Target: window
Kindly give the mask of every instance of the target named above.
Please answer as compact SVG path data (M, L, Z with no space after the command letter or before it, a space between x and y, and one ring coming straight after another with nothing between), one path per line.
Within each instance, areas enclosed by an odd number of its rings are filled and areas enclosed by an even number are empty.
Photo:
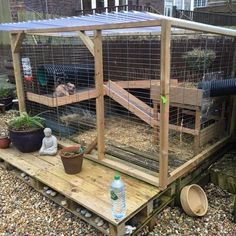
M172 16L173 2L173 0L166 0L165 3L164 14L167 16Z
M175 0L175 5L177 8L178 9L183 9L183 1L181 0Z
M190 10L191 8L191 0L185 0L184 3L184 10Z
M167 7L166 5L164 12L165 15L168 16L172 16L172 8L171 7Z
M119 0L119 4L120 6L125 5L126 5L126 0Z
M194 0L194 7L201 7L206 6L207 0Z
M175 5L177 9L182 10L193 10L193 6L194 2L195 1L197 0L175 0L173 1L174 7ZM205 0L200 0L203 1L207 1Z
M96 3L96 8L104 8L104 0L97 0Z

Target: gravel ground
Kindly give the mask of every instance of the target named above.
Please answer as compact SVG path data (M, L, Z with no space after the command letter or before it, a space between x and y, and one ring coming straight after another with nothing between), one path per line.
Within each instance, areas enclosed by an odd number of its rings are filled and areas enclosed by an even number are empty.
M97 236L101 235L98 231L88 224L80 220L67 211L62 208L40 194L10 173L0 168L0 236L78 236ZM181 208L173 208L169 207L157 216L157 221L154 229L151 233L146 227L139 235L160 236L188 235L195 236L203 236L207 235L212 236L236 236L236 224L233 223L232 208L233 196L210 183L205 189L209 202L209 207L207 215L201 218L195 218L189 217L183 212ZM0 114L1 133L6 130L5 122L16 114L15 112L9 112L7 116Z
M153 231L148 234L150 236L169 236L180 235L203 236L207 235L212 236L236 236L236 223L233 222L232 207L233 199L233 195L227 192L212 184L209 184L205 189L209 202L209 206L207 214L203 217L199 218L193 218L186 215L181 209L176 207L174 208L169 207L167 208L157 216L157 222L155 227ZM144 232L139 235L145 235L145 232Z
M101 234L88 224L80 220L74 216L72 214L37 192L12 174L0 168L0 236L73 236L97 236Z
M40 194L9 172L0 168L0 236L62 236L97 236L101 235L98 231L88 224L77 218L70 213ZM203 236L207 235L212 236L236 236L236 224L233 223L232 208L233 196L210 183L205 189L209 202L209 207L207 215L201 218L196 218L188 217L180 208L176 207L172 208L168 207L161 213L157 217L156 226L152 232L148 232L148 229L144 229L139 235L160 236L190 235L193 236Z

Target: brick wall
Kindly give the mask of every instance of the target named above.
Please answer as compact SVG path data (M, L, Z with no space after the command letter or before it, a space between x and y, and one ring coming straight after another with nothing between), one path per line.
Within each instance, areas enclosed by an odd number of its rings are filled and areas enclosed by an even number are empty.
M22 1L14 0L9 0L11 14L12 16L12 21L17 22L18 20L17 14L18 10L23 9L25 8L25 4L23 0Z
M130 4L142 6L151 6L156 9L156 10L162 14L164 13L164 0L137 0L139 1L135 0L130 0L128 1L129 3Z
M22 1L16 0L9 0L10 2L10 7L13 21L17 21L17 12L18 10L22 10L33 11L41 13L46 14L46 13L64 16L71 16L75 15L76 11L80 10L81 6L81 4L80 0L39 0L35 1L29 0L20 0ZM47 9L49 10L47 12L46 8Z

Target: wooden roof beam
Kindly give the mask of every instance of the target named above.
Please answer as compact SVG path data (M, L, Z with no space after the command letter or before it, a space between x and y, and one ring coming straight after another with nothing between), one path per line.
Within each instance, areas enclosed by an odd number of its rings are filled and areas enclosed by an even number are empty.
M172 26L174 27L191 30L199 31L207 33L217 34L222 35L236 37L236 30L232 30L221 27L214 26L200 23L196 22L188 21L181 21L177 19L178 20L172 20Z
M160 20L148 20L144 21L137 22L121 23L113 23L109 24L95 25L76 26L70 27L71 26L62 27L58 27L45 29L24 29L25 33L43 33L64 32L83 31L89 31L100 30L104 30L121 29L132 28L149 27L160 26L161 22ZM13 30L10 32L14 33L18 33L23 31L21 30Z
M210 25L202 23L191 21L185 20L167 16L159 15L160 20L166 20L171 22L172 27L175 27L184 29L193 30L210 33L215 34L225 35L229 36L236 37L236 30L234 30L222 27ZM149 14L153 14L155 13L151 13Z

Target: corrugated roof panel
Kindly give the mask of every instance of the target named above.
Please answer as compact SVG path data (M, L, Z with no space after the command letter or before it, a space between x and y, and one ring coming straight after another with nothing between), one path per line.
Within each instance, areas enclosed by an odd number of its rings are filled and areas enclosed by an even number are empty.
M123 12L118 12L106 13L82 16L53 19L44 20L36 21L36 20L27 22L11 23L0 24L0 31L8 31L15 32L24 31L27 33L52 33L69 32L81 30L86 31L91 31L99 29L109 32L114 33L114 29L117 33L128 32L152 32L158 30L158 26L161 20L165 20L170 21L172 27L199 31L203 32L233 36L236 36L236 30L232 30L226 28L209 25L196 22L179 19L156 14L147 12L139 12L135 11L129 12L125 11ZM141 27L138 29L132 29L129 27ZM128 23L134 23L131 25Z
M40 29L60 28L63 27L73 27L90 26L99 25L123 23L138 22L149 20L155 20L159 19L158 15L151 14L147 12L139 12L133 11L135 12L118 12L106 13L90 15L74 17L61 18L44 20L36 21L37 20L25 22L11 23L0 24L0 31L10 31Z

